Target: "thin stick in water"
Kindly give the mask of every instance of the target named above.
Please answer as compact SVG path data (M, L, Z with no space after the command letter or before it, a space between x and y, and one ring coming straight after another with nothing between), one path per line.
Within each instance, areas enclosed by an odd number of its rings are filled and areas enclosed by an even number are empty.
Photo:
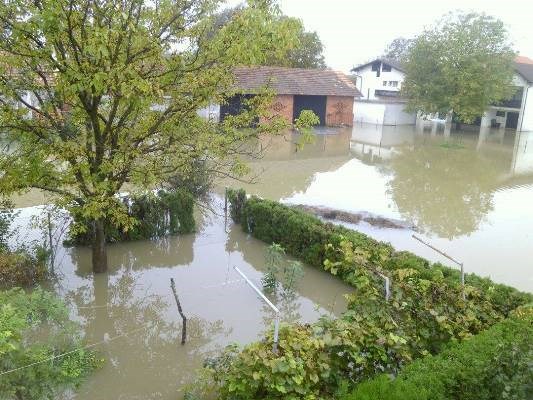
M174 280L173 278L170 278L172 291L173 291L174 296L178 309L179 313L182 318L182 333L181 344L184 345L186 340L187 320L183 312L177 293Z

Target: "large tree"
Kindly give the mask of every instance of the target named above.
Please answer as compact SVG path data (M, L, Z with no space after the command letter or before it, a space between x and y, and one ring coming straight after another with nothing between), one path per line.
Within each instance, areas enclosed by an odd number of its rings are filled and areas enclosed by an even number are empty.
M316 31L306 31L303 23L300 19L279 14L274 23L282 30L290 29L295 32L295 38L283 51L275 50L277 51L267 52L264 59L261 64L268 66L278 66L300 68L326 68L323 52L324 47ZM236 7L225 8L217 14L214 26L218 30L242 12L244 6L234 6Z
M421 111L425 113L449 113L453 111L462 121L471 122L482 114L490 104L494 104L512 95L513 60L515 55L511 47L503 22L483 14L467 13L469 14L448 14L438 24L422 33L411 46L405 67L406 77L401 89L409 101L408 108L413 111Z
M238 174L244 171L241 156L250 146L243 145L250 137L280 129L283 124L277 119L268 118L268 96L257 96L246 111L219 124L198 118L196 111L210 102L222 102L232 94L232 68L237 65L262 64L266 54L283 53L296 40L294 31L287 25L279 26L280 10L268 0L250 0L237 16L214 34L212 28L220 0L7 0L0 5L0 126L12 148L0 155L0 191L6 193L36 188L52 194L55 202L87 220L93 233L93 270L99 272L107 270L106 223L128 229L134 222L117 195L127 185L128 191L151 189L177 175L186 176L200 159L212 173ZM240 129L257 120L261 121L256 130Z

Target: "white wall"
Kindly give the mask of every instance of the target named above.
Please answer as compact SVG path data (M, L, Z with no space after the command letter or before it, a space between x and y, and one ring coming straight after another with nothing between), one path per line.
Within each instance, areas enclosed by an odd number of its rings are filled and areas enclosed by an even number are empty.
M373 124L382 125L384 121L385 111L385 103L377 103L361 101L354 101L354 122L359 123L366 123Z
M218 104L209 104L209 105L201 109L197 110L197 114L201 117L208 120L213 121L220 121L220 105Z
M524 89L524 96L526 97L524 106L523 107L523 113L521 117L518 122L518 129L524 132L528 132L533 131L533 87L530 87Z
M399 103L391 103L386 105L384 120L383 125L412 125L416 123L416 113L408 113L404 111L405 104Z
M353 74L361 75L362 79L357 77L357 86L363 95L363 99L376 100L374 93L376 89L381 90L399 91L405 76L404 73L394 68L391 69L391 72L387 72L381 71L379 77L376 76L377 72L372 70L372 66L369 65ZM388 85L388 81L399 81L398 87L393 87ZM382 85L384 81L387 81L387 86Z
M412 113L407 113L404 111L405 103L397 103L361 101L354 101L354 123L365 123L381 125L412 125L416 123L416 114Z

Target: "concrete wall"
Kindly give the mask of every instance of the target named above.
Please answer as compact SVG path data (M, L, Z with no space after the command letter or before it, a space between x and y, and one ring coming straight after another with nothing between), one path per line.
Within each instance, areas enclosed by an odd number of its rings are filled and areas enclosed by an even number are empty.
M405 104L401 103L391 103L386 105L385 110L385 114L383 124L386 125L395 125L393 126L402 125L414 125L416 122L416 113L409 113L404 110Z
M360 101L355 101L354 106L354 121L357 123L367 123L371 124L382 125L384 121L385 111L385 103L379 103Z
M326 126L341 126L339 125L351 126L353 125L354 117L354 97L338 96L328 96L326 103L326 120L325 122Z
M374 93L376 89L379 90L400 91L405 75L404 73L394 68L389 72L380 71L380 76L377 78L377 71L372 71L371 65L370 65L355 73L363 78L357 78L357 86L360 90L363 96L363 99L369 100L373 100L377 99ZM399 81L398 87L389 86L389 81ZM385 80L388 85L383 85Z
M372 102L364 101L356 101L354 106L355 110L355 114L354 121L357 123L367 123L381 125L412 125L416 123L416 113L408 113L404 111L405 103L399 103Z

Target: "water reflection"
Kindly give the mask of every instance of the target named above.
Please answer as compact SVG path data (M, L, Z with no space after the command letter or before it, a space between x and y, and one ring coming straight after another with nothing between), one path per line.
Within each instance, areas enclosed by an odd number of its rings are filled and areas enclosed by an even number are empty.
M426 235L427 239L449 251L469 265L470 270L533 291L533 276L530 262L532 237L529 228L533 223L533 132L516 133L506 129L472 128L456 131L445 125L389 127L357 124L352 128L330 129L326 132L319 131L316 143L307 145L300 151L292 144L298 140L292 135L290 140L278 140L264 159L253 163L254 171L260 171L256 184L245 186L249 193L284 202L326 207L354 212L366 212L415 224L420 232ZM381 240L389 241L399 248L410 250L437 261L442 261L439 256L420 248L411 237L412 232L373 228L362 223L354 227ZM500 243L499 249L490 243Z

